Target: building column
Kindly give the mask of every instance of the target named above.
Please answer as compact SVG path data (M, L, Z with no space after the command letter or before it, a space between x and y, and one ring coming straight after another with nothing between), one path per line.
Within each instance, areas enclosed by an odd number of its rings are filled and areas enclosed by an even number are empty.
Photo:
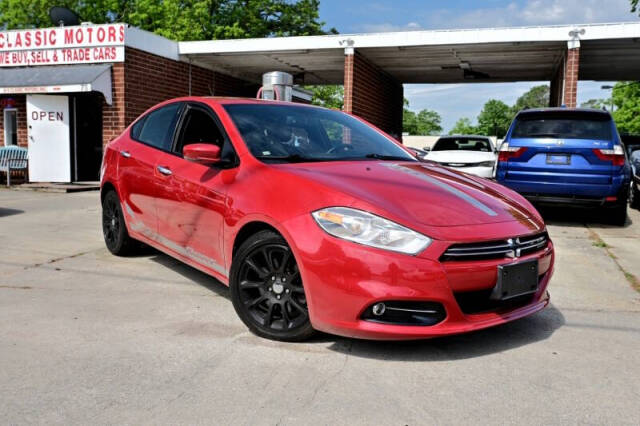
M550 86L549 107L560 107L563 102L563 84L564 78L565 58L563 57L561 62L558 65L550 82Z
M361 117L401 141L402 131L403 99L403 85L393 77L378 67L361 54L356 51L352 46L345 47L344 77L344 111Z
M345 50L344 73L344 78L343 82L344 86L344 93L343 110L348 113L353 113L353 71L355 51L354 51L353 47L346 47Z
M577 88L579 73L579 61L580 53L579 42L575 43L570 42L565 61L564 74L563 105L574 109L577 105Z

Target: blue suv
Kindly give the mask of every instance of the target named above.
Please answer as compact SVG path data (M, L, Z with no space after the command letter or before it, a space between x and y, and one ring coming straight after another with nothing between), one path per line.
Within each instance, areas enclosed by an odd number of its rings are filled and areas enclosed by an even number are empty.
M625 225L630 176L630 168L614 122L610 114L605 111L590 109L546 108L520 111L515 117L500 148L496 172L496 181L520 193L534 203L602 208L607 210L606 219L618 225Z

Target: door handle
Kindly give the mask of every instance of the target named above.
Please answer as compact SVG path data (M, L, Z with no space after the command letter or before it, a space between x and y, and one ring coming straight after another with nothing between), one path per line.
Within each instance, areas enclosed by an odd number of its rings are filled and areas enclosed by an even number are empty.
M157 166L157 168L158 172L166 176L170 176L172 173L172 172L169 168L162 166Z
M131 154L127 151L122 150L121 152L120 150L120 154L122 157L129 158L131 157Z

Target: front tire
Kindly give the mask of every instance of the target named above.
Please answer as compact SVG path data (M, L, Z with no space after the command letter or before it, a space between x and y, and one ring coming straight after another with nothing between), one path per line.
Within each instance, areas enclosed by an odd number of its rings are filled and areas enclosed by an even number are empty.
M290 248L280 235L272 231L261 231L249 238L241 245L233 259L229 282L232 303L239 317L254 334L270 339L285 341L301 341L310 337L314 332L310 322L306 297L297 263Z
M136 241L129 236L124 219L119 198L115 191L111 190L103 197L102 208L102 225L104 241L109 251L116 256L124 256L132 253L136 245Z

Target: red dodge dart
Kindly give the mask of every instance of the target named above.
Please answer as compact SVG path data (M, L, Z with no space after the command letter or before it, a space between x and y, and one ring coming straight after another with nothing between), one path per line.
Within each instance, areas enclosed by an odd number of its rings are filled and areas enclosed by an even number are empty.
M500 324L538 312L549 303L547 286L553 271L554 251L541 216L522 196L496 183L416 159L407 149L371 124L343 112L293 103L239 99L189 97L171 100L148 110L106 148L101 173L101 193L104 240L112 254L126 255L145 243L210 275L229 286L232 303L239 317L254 334L273 339L295 341L310 337L315 330L351 337L374 339L415 339L467 332Z

